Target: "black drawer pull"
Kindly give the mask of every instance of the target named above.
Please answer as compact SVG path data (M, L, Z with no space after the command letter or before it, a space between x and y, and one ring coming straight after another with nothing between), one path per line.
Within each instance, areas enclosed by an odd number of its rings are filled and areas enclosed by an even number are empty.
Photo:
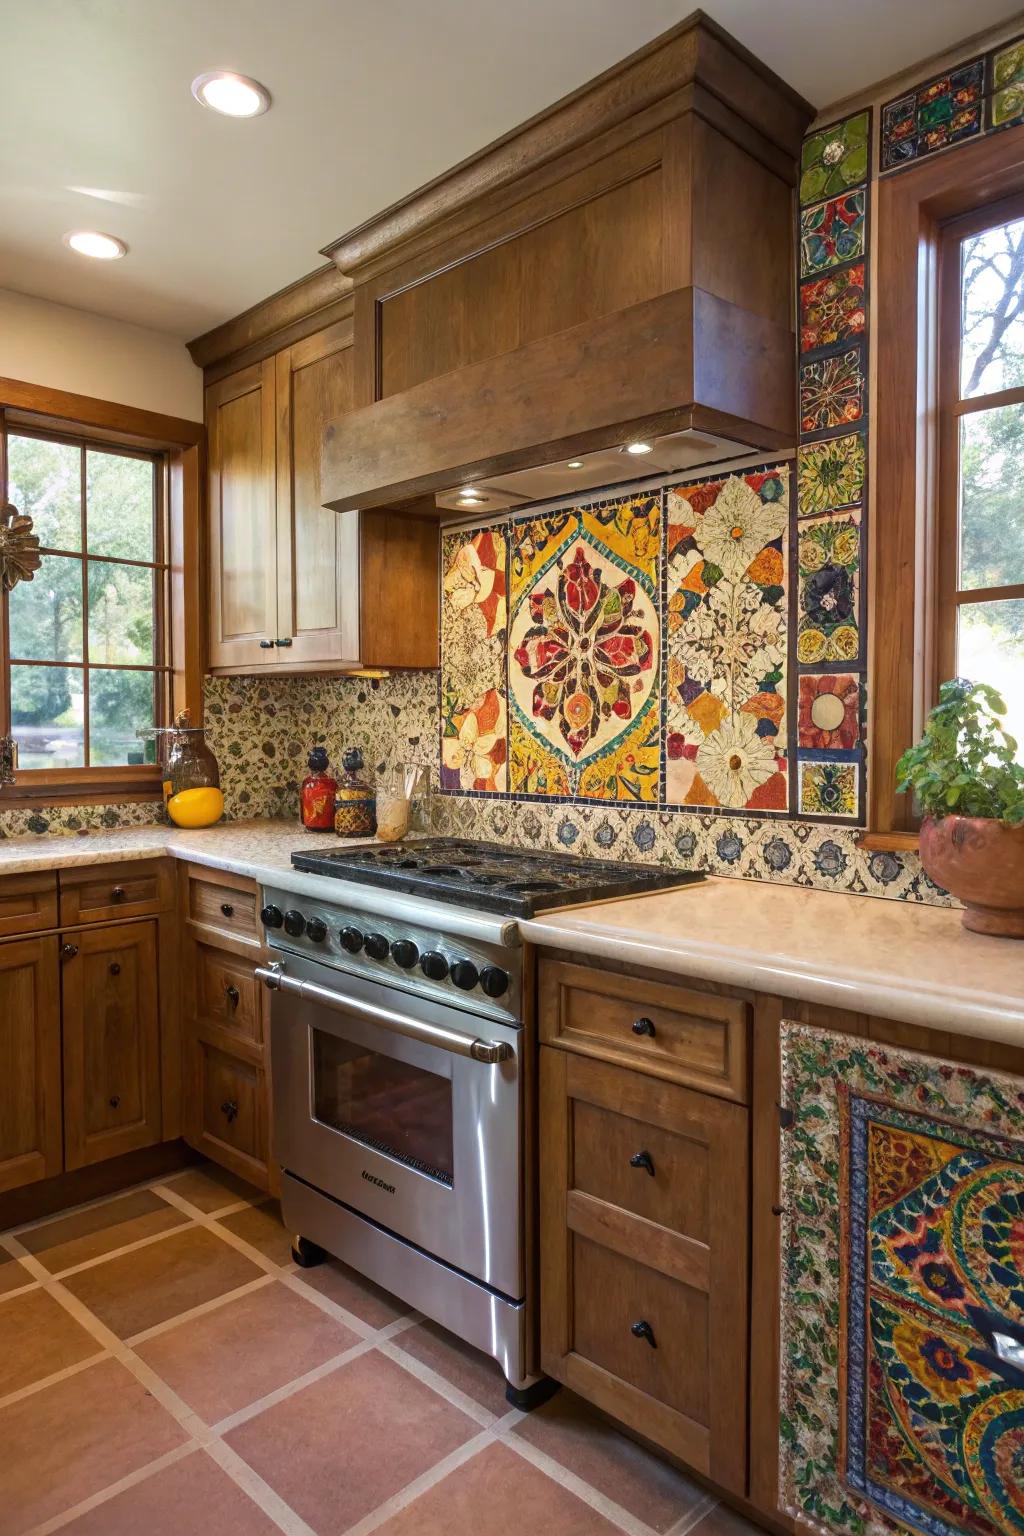
M638 1036L646 1036L654 1039L656 1033L655 1025L652 1020L646 1017L640 1017L633 1022L632 1027L632 1032Z
M231 983L225 987L225 992L228 1002L232 1009L237 1008L240 998L240 994L238 988Z
M121 1101L120 1096L121 1095L115 1094L109 1098L109 1105L111 1108L116 1110L119 1106Z
M655 1176L655 1169L653 1161L648 1151L642 1150L630 1156L630 1166L637 1169L645 1169L648 1174L653 1177Z
M126 894L124 886L116 886L111 889L111 902L118 903L124 900Z
M238 1107L236 1101L232 1100L225 1100L220 1107L221 1111L225 1116L229 1124L234 1121L238 1114Z
M644 1339L653 1348L657 1347L653 1329L647 1320L638 1320L631 1325L631 1332L633 1336L639 1339Z
M232 904L227 902L223 902L220 909L223 915L227 918L233 917L234 912L234 908Z
M121 970L120 962L110 962L109 969L109 974L116 977L120 974Z
M61 955L64 960L69 960L78 955L79 951L78 946L69 942L65 942L61 948Z

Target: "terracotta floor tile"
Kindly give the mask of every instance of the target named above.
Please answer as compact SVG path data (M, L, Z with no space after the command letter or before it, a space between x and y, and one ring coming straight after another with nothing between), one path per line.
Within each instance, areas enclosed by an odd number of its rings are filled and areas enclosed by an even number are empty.
M333 1536L361 1518L475 1434L479 1426L391 1360L373 1351L351 1362L228 1433L224 1439L322 1536Z
M266 1198L265 1193L228 1171L213 1164L188 1169L183 1173L162 1182L205 1214L210 1213L242 1199L260 1201Z
M12 1255L0 1247L0 1297L33 1282L33 1277L27 1269Z
M9 1300L0 1305L0 1398L102 1352L102 1347L55 1299L41 1288Z
M68 1509L182 1444L186 1437L180 1426L119 1362L108 1359L0 1409L0 1529L8 1536L16 1536Z
M192 1225L160 1242L69 1277L64 1284L120 1338L126 1338L256 1279L264 1271L212 1232Z
M359 1342L357 1335L287 1288L275 1282L160 1334L137 1347L137 1352L206 1422L212 1424L282 1386Z
M732 1536L762 1536L762 1528L747 1519L724 1504L719 1504L703 1517L699 1523L692 1528L691 1536Z
M545 1536L602 1536L620 1531L595 1510L505 1446L493 1443L454 1471L376 1529L375 1536L506 1536L513 1531L542 1531Z
M189 1219L150 1190L139 1190L90 1207L78 1210L19 1235L19 1240L52 1274L155 1234L185 1224Z
M222 1219L220 1224L250 1244L266 1257L281 1265L290 1264L292 1239L282 1224L279 1205L272 1201L262 1205L250 1207Z
M704 1498L706 1491L613 1428L573 1394L563 1389L541 1408L526 1416L513 1431L659 1532L663 1532Z
M394 1341L397 1346L437 1372L458 1389L498 1417L510 1409L505 1396L505 1380L496 1362L432 1322L426 1321L401 1332Z
M410 1306L365 1278L339 1261L331 1259L312 1269L296 1268L291 1272L303 1282L355 1315L372 1328L382 1328L413 1310Z
M202 1451L182 1459L84 1514L60 1529L63 1536L157 1536L279 1536L279 1527Z

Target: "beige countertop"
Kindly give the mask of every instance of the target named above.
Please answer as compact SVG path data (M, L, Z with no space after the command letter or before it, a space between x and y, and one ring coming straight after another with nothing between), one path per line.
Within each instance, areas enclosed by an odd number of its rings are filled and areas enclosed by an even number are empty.
M687 977L701 978L1024 1047L1024 941L983 937L963 929L959 910L714 876L702 883L637 898L554 912L519 924L526 941L620 961Z
M685 977L701 978L1024 1046L1024 942L983 937L963 930L959 910L713 876L702 883L646 896L560 911L519 923L520 935L531 943L615 959ZM289 856L296 848L337 848L333 833L309 834L292 821L225 822L196 832L159 826L79 834L32 836L0 840L0 875L167 854L315 896L339 895L332 882L293 871ZM362 900L397 909L404 898L360 888ZM465 928L474 918L462 908Z

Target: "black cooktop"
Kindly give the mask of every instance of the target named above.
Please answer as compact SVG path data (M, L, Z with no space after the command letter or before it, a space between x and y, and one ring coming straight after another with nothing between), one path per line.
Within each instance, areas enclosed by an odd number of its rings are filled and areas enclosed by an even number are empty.
M525 917L564 906L631 896L703 880L699 873L519 849L462 839L432 838L405 843L346 849L292 853L291 864L300 870L376 886L508 916Z

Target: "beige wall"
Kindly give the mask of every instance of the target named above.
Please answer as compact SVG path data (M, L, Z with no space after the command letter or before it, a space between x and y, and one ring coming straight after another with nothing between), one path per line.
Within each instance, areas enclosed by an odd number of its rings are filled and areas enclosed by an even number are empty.
M94 314L0 289L0 377L7 377L201 422L203 414L202 373L192 362L183 343L176 338Z

